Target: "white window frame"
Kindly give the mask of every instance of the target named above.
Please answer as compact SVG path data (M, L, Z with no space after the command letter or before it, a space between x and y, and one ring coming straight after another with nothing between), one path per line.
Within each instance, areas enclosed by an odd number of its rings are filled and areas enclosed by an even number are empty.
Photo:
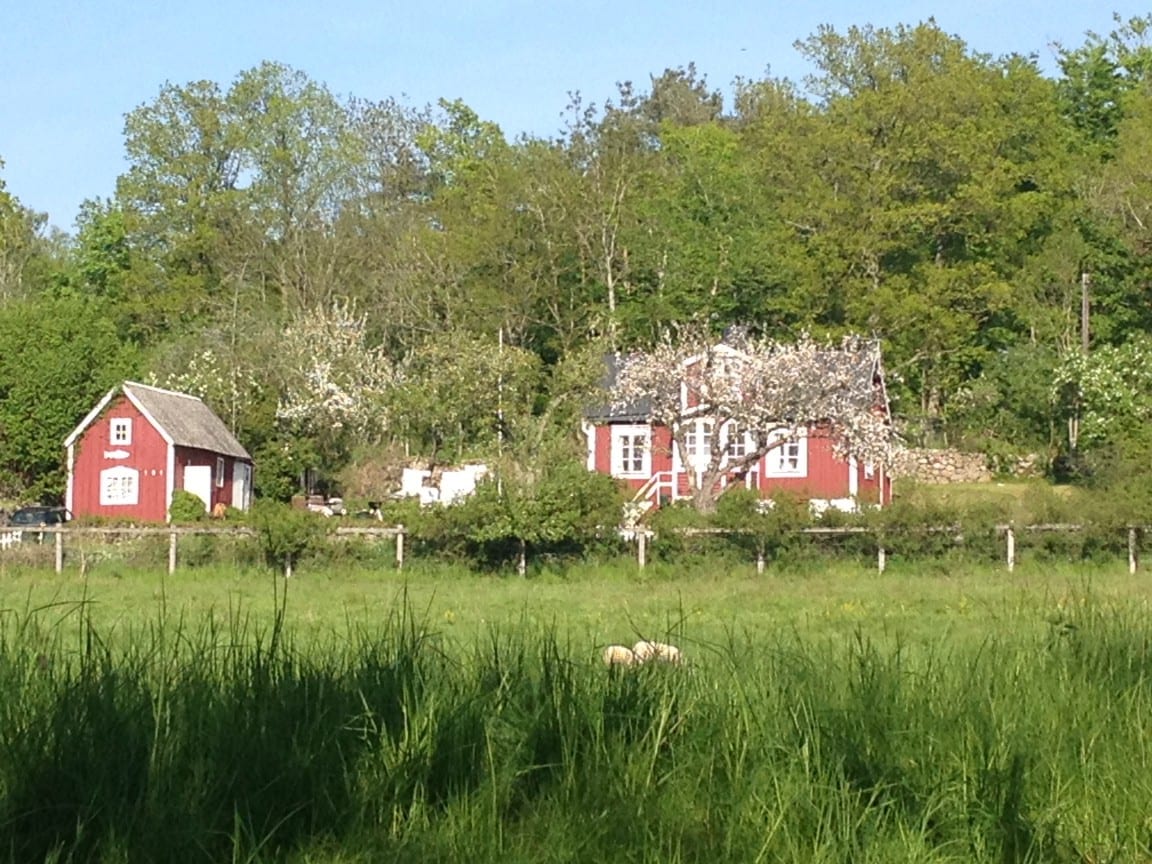
M684 441L687 460L691 470L702 471L707 468L711 461L711 453L712 439L715 429L714 420L701 418L689 422L686 427Z
M122 417L114 417L110 419L110 427L109 440L111 445L131 445L132 441L132 418Z
M777 443L784 439L792 438L790 430L777 430L769 434L769 444L771 448L765 455L765 476L777 478L802 478L808 476L808 436L804 430L799 430L794 440Z
M647 424L623 424L611 426L610 456L611 476L630 478L641 477L648 478L651 474L651 427ZM636 453L638 439L643 439L639 446L640 452ZM624 463L627 454L628 464Z
M225 462L224 457L218 456L216 461L215 482L215 488L224 488Z
M738 460L748 455L752 448L751 437L741 426L737 421L733 420L724 425L725 455L728 461Z
M120 465L102 470L99 475L99 498L101 506L136 506L139 502L139 470Z

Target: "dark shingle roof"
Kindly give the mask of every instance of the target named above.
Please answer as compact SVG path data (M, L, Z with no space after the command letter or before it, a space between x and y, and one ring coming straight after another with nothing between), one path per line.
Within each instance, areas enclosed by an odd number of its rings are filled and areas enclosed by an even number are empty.
M651 399L643 398L632 403L614 406L611 401L586 409L584 413L585 419L595 423L618 422L647 422L651 412ZM615 354L605 355L605 373L600 385L610 401L613 396L623 367L628 358Z
M124 382L122 388L125 395L140 407L175 445L200 449L251 461L250 455L215 413L197 397L134 382Z

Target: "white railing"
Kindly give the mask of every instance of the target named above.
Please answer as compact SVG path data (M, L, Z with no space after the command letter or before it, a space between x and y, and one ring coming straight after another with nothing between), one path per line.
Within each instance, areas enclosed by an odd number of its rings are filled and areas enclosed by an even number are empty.
M672 471L661 471L655 473L637 490L632 499L634 503L649 501L654 505L658 503L660 493L666 489L671 497L676 497L675 479Z

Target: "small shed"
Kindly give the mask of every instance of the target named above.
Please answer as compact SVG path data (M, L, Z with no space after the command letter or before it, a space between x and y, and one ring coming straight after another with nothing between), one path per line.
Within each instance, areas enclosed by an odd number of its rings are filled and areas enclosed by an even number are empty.
M199 397L126 380L109 391L66 439L68 480L65 505L76 516L98 516L148 522L167 522L173 491L180 489L199 496L208 512L218 505L247 510L251 499L253 469L251 456L214 412Z

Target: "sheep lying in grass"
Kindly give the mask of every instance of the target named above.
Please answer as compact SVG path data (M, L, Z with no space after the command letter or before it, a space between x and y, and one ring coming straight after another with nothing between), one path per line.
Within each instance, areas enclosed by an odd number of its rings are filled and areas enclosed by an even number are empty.
M609 645L602 651L602 658L605 665L610 667L615 666L630 666L638 664L637 658L632 650L622 645Z
M637 663L641 664L651 661L662 662L680 666L682 662L682 655L680 649L673 645L645 640L640 640L633 646L632 651Z

